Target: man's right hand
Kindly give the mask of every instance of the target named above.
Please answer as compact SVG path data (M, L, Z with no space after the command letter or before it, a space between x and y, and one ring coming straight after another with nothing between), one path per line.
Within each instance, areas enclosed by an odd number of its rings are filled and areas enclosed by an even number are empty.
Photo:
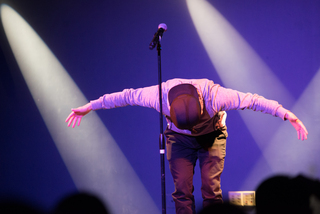
M90 103L87 103L86 105L73 109L71 109L72 112L70 113L65 122L68 122L68 128L72 123L73 121L73 125L72 127L74 128L78 120L78 126L80 125L82 117L89 113L92 109L92 107Z

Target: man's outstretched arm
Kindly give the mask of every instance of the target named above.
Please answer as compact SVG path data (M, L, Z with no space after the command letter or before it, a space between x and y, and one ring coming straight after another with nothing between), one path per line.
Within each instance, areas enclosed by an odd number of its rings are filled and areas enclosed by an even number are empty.
M291 112L287 109L283 108L277 101L267 99L257 94L245 93L241 92L231 89L220 87L213 100L214 101L213 105L217 109L221 111L222 110L226 111L231 110L239 110L250 109L256 111L258 111L278 117L282 118L284 120L289 120L292 125L297 131L298 139L305 140L307 139L308 132L306 128L302 122Z

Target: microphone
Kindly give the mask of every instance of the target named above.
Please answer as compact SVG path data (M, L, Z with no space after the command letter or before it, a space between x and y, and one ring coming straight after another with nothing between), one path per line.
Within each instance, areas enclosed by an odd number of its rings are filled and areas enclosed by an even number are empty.
M167 30L167 25L165 23L161 23L160 25L159 23L158 29L159 30L155 33L151 42L149 45L149 49L151 50L158 44L162 37L164 32Z

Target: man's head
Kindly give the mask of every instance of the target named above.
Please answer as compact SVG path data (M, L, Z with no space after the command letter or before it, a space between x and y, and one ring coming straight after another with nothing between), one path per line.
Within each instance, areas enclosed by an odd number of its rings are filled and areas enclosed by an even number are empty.
M199 96L197 90L193 85L189 84L180 84L170 89L168 95L170 107L170 118L177 128L182 129L190 129L198 123L200 118L201 113L201 109L199 100Z

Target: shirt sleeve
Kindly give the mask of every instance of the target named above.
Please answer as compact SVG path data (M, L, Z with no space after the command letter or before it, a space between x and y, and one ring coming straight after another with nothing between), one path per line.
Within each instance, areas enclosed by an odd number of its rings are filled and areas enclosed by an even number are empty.
M135 89L126 89L121 92L112 93L103 95L99 99L91 101L90 101L93 110L106 109L108 109L129 106L127 105L135 106L139 106L151 108L155 109L159 111L159 105L158 86L152 86L148 87Z
M239 110L250 109L254 111L258 111L278 117L282 118L284 121L285 114L289 111L284 108L276 101L267 99L262 96L256 94L246 93L241 92L227 88L219 87L215 96L213 100L213 106L220 111L235 110Z

